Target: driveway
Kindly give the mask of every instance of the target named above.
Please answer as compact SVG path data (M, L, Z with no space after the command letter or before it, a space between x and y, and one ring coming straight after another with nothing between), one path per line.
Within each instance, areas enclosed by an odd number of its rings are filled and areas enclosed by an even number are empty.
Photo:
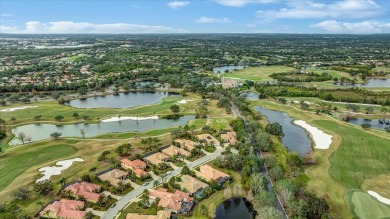
M127 194L121 198L121 199L116 202L116 206L112 208L109 208L102 217L104 219L111 219L115 218L118 213L129 203L142 194L145 189L152 189L153 187L153 181L148 184L148 185L144 186L140 186ZM207 154L207 155L187 164L187 166L191 169L195 167L203 164L215 159L217 157L225 150L224 148L220 148L212 153ZM163 181L167 181L171 178L180 174L182 167L178 167L178 168L172 171L170 175L166 176ZM155 181L155 177L159 178L161 178L153 174L152 176Z

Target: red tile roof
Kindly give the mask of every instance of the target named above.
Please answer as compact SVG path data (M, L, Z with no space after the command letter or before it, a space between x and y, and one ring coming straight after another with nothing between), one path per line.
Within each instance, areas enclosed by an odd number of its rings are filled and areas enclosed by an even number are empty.
M43 210L39 213L41 216L45 217L49 216L50 218L55 217L59 218L80 219L84 218L84 217L86 213L85 211L80 211L79 209L83 207L85 202L72 200L63 199L59 201L56 201L53 203L49 205Z
M155 197L160 198L158 205L164 208L170 209L178 211L181 207L182 200L183 201L188 202L194 199L188 195L190 194L178 190L177 189L175 193L170 193L166 191L168 190L161 188L156 189L158 190L153 190L149 191L149 195Z
M77 182L65 188L65 190L70 190L73 194L74 197L82 196L87 200L92 202L96 202L99 200L100 194L95 192L96 190L100 190L101 188L101 186L94 184L86 182Z

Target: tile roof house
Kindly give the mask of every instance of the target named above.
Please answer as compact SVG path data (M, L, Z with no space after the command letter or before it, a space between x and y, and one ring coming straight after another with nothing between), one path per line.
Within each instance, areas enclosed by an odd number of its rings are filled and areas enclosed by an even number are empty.
M217 181L218 185L221 185L230 178L230 176L214 168L207 164L200 166L200 171L198 172L197 173L199 177L203 178L208 181L215 180Z
M187 151L181 148L175 147L177 146L170 145L169 147L162 150L161 152L164 154L168 155L170 157L176 155L182 155L186 157L190 156L190 152Z
M157 165L168 160L169 158L170 157L162 153L158 152L153 154L152 154L144 158L145 161L152 164Z
M176 142L181 148L186 149L189 151L193 150L195 147L195 146L199 145L198 143L190 140L184 139L177 139L173 141Z
M84 207L84 202L80 201L63 199L62 200L56 201L46 206L39 214L41 217L52 218L58 218L77 219L83 219L86 213L85 211L78 210Z
M128 178L128 173L124 171L117 169L113 169L109 171L102 174L98 175L98 178L103 181L109 181L112 185L117 186L120 181L125 180Z
M149 193L150 196L155 198L159 198L158 206L160 206L164 208L165 209L173 211L179 213L188 213L192 208L195 203L193 198L189 196L189 194L178 190L177 189L175 193L171 193L167 191L168 190L163 188L159 188L155 190L150 190Z
M148 173L145 171L147 164L143 161L138 159L131 161L128 159L122 159L121 162L121 167L127 170L132 170L137 176L138 177L142 177L146 175Z
M64 190L69 190L72 192L72 196L76 198L80 196L84 197L87 201L96 203L99 200L100 194L101 196L100 192L96 192L101 190L101 186L94 184L86 182L77 182L75 183L70 185L65 188Z
M181 178L181 182L178 182L178 183L182 189L186 189L190 194L193 194L199 192L204 189L208 187L208 184L205 183L189 175L182 175Z
M157 215L141 215L133 213L128 213L126 217L126 219L170 219L171 217L171 212L167 210L159 210L161 211L157 211Z
M219 146L220 144L220 142L213 136L207 133L205 133L203 134L197 135L197 137L199 140L200 141L206 141L208 145L209 144L215 144L213 145Z
M221 134L221 141L227 143L229 143L231 145L235 145L237 142L236 132L232 131L231 131L229 132L228 132Z

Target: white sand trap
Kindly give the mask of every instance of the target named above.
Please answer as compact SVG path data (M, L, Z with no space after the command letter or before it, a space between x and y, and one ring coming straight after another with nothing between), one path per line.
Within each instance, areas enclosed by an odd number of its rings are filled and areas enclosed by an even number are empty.
M301 102L302 101L298 101L296 100L292 102L295 104L300 104ZM303 102L310 105L312 103L305 101Z
M328 149L332 142L332 135L327 134L317 128L310 125L305 122L306 121L300 120L295 120L293 121L296 125L300 126L308 131L311 135L315 144L315 148L320 149Z
M179 104L186 104L188 102L195 101L193 100L184 100L186 99L178 101Z
M390 199L383 197L377 193L373 191L368 191L368 195L369 194L374 197L379 201L385 204L386 204L390 205Z
M154 120L158 119L158 116L151 116L147 117L113 117L106 119L101 120L101 122L111 122L127 120Z
M73 163L74 162L83 162L84 160L80 158L76 158L72 159L66 160L56 162L56 166L46 166L39 169L40 172L42 172L43 176L40 178L35 181L38 182L50 179L50 177L56 175L60 175L62 171L68 169Z
M0 110L0 112L11 112L19 110L21 110L29 108L34 108L38 106L20 106L22 107L9 108Z

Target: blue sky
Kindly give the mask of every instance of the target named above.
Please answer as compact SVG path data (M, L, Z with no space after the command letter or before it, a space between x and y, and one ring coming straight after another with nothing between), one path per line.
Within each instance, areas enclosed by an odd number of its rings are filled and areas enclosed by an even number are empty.
M359 34L382 33L390 33L390 0L171 0L36 0L0 0L0 33L7 33L354 33Z

